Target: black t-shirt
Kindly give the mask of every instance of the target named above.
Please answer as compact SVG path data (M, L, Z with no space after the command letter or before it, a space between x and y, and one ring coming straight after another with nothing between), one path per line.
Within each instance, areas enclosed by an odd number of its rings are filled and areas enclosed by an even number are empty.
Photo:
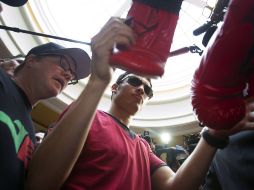
M254 188L254 131L245 131L234 135L230 137L230 144L226 148L222 150L218 150L216 154L207 176L206 178L206 182L204 186L203 190L253 190Z
M4 71L0 69L0 189L6 190L10 190L23 189L27 165L31 157L32 153L34 149L35 139L34 131L30 114L31 110L31 105L23 91L6 75Z

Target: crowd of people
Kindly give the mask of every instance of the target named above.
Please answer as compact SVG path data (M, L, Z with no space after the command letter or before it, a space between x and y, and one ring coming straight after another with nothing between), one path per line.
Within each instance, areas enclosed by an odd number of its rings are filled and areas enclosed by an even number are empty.
M107 111L98 110L97 107L103 94L111 81L114 70L110 64L110 57L115 44L128 48L136 42L136 36L131 27L125 24L123 19L112 17L91 40L91 47L92 55L91 59L84 50L77 48L67 48L52 42L33 47L27 54L22 64L7 67L1 61L0 78L0 183L1 189L22 189L35 190L78 189L107 190L120 189L133 190L166 189L197 190L203 183L203 189L222 189L226 190L239 189L253 189L252 175L253 161L252 145L254 122L254 101L250 99L245 101L246 110L244 118L231 128L223 131L218 131L211 128L204 128L201 133L201 138L193 151L179 168L175 172L153 153L149 143L131 130L130 127L133 117L153 96L152 84L150 78L130 72L122 73L111 87L112 95L111 104ZM36 138L30 113L34 105L41 100L56 96L66 88L69 83L76 84L79 80L90 76L86 86L77 99L65 110L40 144L36 147ZM16 4L11 3L15 1L1 1L14 6L20 6L21 0Z

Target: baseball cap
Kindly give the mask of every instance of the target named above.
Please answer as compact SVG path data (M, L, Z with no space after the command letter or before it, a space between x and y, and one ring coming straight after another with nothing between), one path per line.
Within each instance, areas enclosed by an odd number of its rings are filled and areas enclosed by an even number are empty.
M28 1L26 0L0 0L2 2L10 6L17 7L22 6Z
M75 74L76 72L76 76L75 80L83 79L89 75L91 71L91 60L87 53L83 50L79 48L66 48L62 46L52 42L37 46L33 48L27 53L26 57L32 54L35 55L42 55L53 54L66 55L72 58L76 65L76 69Z

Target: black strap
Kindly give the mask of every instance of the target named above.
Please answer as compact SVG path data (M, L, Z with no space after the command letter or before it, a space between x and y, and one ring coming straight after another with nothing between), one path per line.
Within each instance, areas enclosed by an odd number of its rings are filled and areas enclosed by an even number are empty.
M210 145L216 148L222 149L226 147L229 143L229 137L228 137L225 139L218 138L214 136L209 133L209 130L205 130L202 132L202 136L205 141Z
M149 5L150 6L157 9L161 9L169 12L176 13L174 14L178 15L181 8L182 2L184 0L135 0L138 2Z

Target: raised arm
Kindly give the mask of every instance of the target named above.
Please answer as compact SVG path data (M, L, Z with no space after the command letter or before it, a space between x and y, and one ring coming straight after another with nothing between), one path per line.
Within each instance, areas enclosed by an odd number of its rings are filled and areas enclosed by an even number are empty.
M202 137L199 142L197 146L191 155L187 158L183 164L175 174L170 168L166 167L161 167L154 173L152 177L152 181L153 189L160 190L187 190L185 189L192 190L197 190L203 181L215 154L217 149L209 144L208 144L206 140ZM225 138L231 135L244 130L254 130L254 101L246 102L246 113L244 118L236 125L232 129L223 131L216 131L209 129L210 133L213 137L220 138Z
M115 44L129 45L134 42L134 36L131 29L118 18L111 18L96 36L91 40L92 58L92 72L86 87L76 101L64 115L56 125L57 125L50 135L43 141L34 154L29 166L26 184L26 189L46 190L56 190L60 188L69 175L84 145L98 104L112 76L112 68L109 67L109 57Z

